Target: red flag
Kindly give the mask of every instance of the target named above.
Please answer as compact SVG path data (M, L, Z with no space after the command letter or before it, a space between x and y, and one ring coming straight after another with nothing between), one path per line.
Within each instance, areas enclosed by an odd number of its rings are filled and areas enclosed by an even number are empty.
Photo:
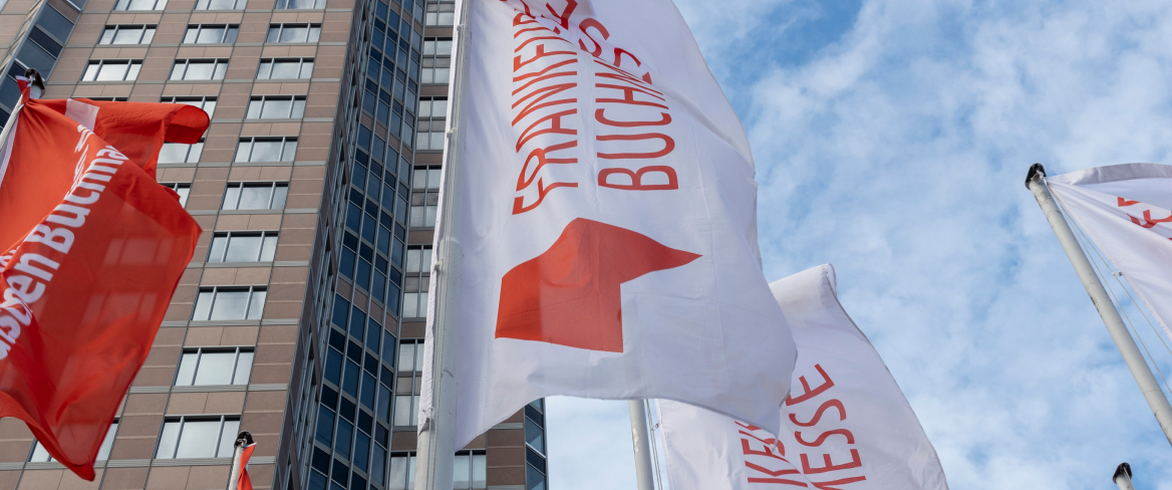
M253 490L253 488L247 469L248 462L255 448L256 444L254 443L244 447L241 453L239 464L240 472L237 481L236 490Z
M183 104L120 102L101 102L86 100L39 100L25 98L25 108L38 108L64 115L93 132L145 170L148 177L154 179L158 155L164 141L184 143L196 143L208 126L207 114L200 109ZM11 145L0 154L0 212L4 225L0 230L0 250L5 250L21 239L26 232L56 206L74 183L81 164L77 154L83 149L73 147L78 138L71 136L67 144L63 140L50 143ZM21 116L24 111L18 111L11 119L13 140L24 141L49 131L44 125L49 123L44 119L26 119ZM9 161L37 162L32 165L8 165Z
M200 228L169 193L138 165L83 125L33 100L19 112L18 126L1 154L5 168L15 172L38 166L67 181L59 196L35 221L14 231L18 241L0 257L0 392L0 415L23 419L50 455L86 480L94 480L93 465L107 429L124 394L147 355L179 278L192 256ZM0 212L12 212L27 220L29 212L11 203ZM2 189L35 183L4 180ZM7 214L3 215L5 231L15 226Z

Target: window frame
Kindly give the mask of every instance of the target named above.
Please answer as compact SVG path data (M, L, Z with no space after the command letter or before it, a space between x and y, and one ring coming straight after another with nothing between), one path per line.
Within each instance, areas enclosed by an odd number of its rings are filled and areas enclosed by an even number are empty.
M302 95L263 95L259 96L252 96L246 108L245 119L261 120L268 119L299 119L304 117L307 96ZM284 117L264 117L266 103L270 101L290 101L289 113ZM254 106L256 115L254 115Z
M267 286L215 286L211 287L202 287L197 290L197 294L193 302L192 321L228 321L259 320L263 318L264 308L267 297ZM234 316L226 318L214 318L217 296L222 293L236 293L245 291L248 295L243 308L243 316ZM205 314L201 315L201 303L206 294L210 294L210 302L205 309ZM255 304L260 304L255 309L255 316L254 309Z
M96 60L90 59L87 64L80 81L85 82L106 82L135 81L140 73L143 61L142 59L100 59ZM128 65L126 71L121 79L99 79L105 66Z
M262 58L259 63L255 78L259 80L298 80L311 79L313 74L315 58L311 57L303 57L299 58ZM298 76L295 78L272 78L272 72L278 63L293 63L297 62L297 72Z
M213 234L212 240L209 245L209 251L205 263L240 263L273 262L279 238L279 232L275 231L230 231L228 232L217 232ZM242 261L226 261L232 245L232 238L257 237L261 238L257 253L256 260ZM213 260L219 238L226 240L221 251L219 260ZM273 256L265 258L266 250ZM271 238L271 249L269 242ZM270 194L270 204L272 199Z
M199 108L208 114L209 119L212 118L219 98L215 96L165 96L160 99L160 103L173 103L184 104Z
M233 448L230 444L226 449L227 455L222 457L225 448L220 447L226 443L231 444L235 441L240 425L240 416L233 415L205 416L194 415L190 416L165 417L161 425L153 455L153 459L193 459L216 458L232 458ZM182 445L184 428L187 423L213 422L219 421L219 429L215 448L212 448L212 456L199 456L192 458L181 458L177 456ZM163 445L167 436L168 424L178 424L174 438L174 445L169 456L161 456L159 452L164 449ZM229 422L235 422L236 429L226 439L224 431Z
M222 210L231 210L284 209L287 203L289 182L276 181L268 182L241 182L229 182L225 187L225 191L220 208ZM235 203L231 207L227 207L232 188L242 189L247 187L255 188L270 187L272 190L269 195L269 207L265 208L240 208L240 199L244 192L238 191L235 196ZM278 195L282 196L279 198L280 206L274 207L278 202ZM282 192L276 190L281 188L286 189Z
M159 153L158 164L174 164L197 163L201 160L204 141L202 138L200 141L191 144L164 142ZM168 159L164 160L163 156L170 157L171 152L179 152L182 147L186 147L183 160L177 161Z
M165 10L167 4L167 0L154 0L152 3L151 0L117 0L114 6L111 10L116 11L156 11ZM144 3L151 2L153 8L147 9L135 9L129 8L136 2L140 2Z
M157 30L157 24L115 24L113 25L105 25L103 30L100 34L97 45L133 45L150 44ZM118 42L114 42L121 31L129 31L136 30L140 31L138 41L133 43ZM109 42L103 42L107 40L107 34L109 34Z
M321 27L321 23L283 23L270 23L266 36L265 43L275 44L294 43L315 43L320 42ZM306 29L306 33L305 40L295 41L281 41L281 35L288 29L294 28L302 28Z
M119 425L120 421L120 417L115 417L108 429L99 450L96 460L101 461L109 460L109 458ZM33 443L25 462L32 463L46 463L57 462L54 458L53 459L35 437ZM33 458L42 459L37 461Z
M243 137L238 140L238 145L232 163L284 162L291 162L295 161L297 147L298 137L294 136L288 136L284 137ZM273 142L275 141L281 142L279 153L276 160L263 159L259 160L254 160L253 152L255 148L255 143L260 142ZM241 157L242 153L246 153L245 157Z
M235 42L237 38L239 30L239 24L188 24L182 40L180 44L230 44ZM219 41L213 42L200 42L199 39L204 30L223 29ZM195 38L189 42L188 38Z
M179 202L181 206L185 208L186 203L190 194L191 184L190 182L160 182L160 185L171 189L177 193L180 197Z
M327 0L313 0L313 7L304 7L300 6L294 7L289 7L290 3L299 0L278 0L274 6L274 10L317 10L326 8Z
M233 8L224 9L216 8L211 8L213 1L224 1L222 0L197 0L197 1L193 10L244 10L247 6L247 0L230 0L233 4Z
M224 79L229 62L229 58L196 58L194 59L175 59L170 73L168 77L168 81L216 81ZM212 67L210 78L188 78L189 71L193 65L205 65L210 63Z
M246 386L250 379L255 361L255 349L251 347L197 347L195 348L186 348L182 351L179 363L171 386ZM228 383L195 383L199 378L199 370L205 354L224 354L229 353L235 354L232 364L232 371L229 375ZM191 366L190 382L186 384L180 384L180 376L186 376L183 372L185 359L189 355L195 355L195 364ZM242 361L247 354L247 373L243 374L244 379L238 383L237 378L242 368Z

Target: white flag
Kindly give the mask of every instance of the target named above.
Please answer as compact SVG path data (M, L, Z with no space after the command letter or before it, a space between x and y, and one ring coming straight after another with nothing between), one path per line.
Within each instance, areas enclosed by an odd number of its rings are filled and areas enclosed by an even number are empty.
M1172 261L1172 166L1155 164L1137 163L1087 169L1045 179L1051 191L1080 227L1136 291L1170 338L1169 322L1172 318Z
M947 490L947 483L936 454L907 401L874 348L837 301L834 270L826 264L782 279L770 285L788 320L798 347L798 361L793 376L793 391L781 409L785 427L778 438L767 430L692 406L669 401L659 401L659 419L666 444L667 472L672 490L738 490L801 487L828 490Z
M452 233L463 254L457 378L458 391L456 447L460 447L536 398L557 395L614 399L656 397L691 402L771 428L779 428L778 403L788 391L795 350L781 310L772 299L760 267L755 226L755 182L749 146L737 118L707 68L686 24L670 0L473 0L464 34L470 35L458 115L452 125L458 132L460 161ZM430 383L425 382L421 405L422 428L430 412Z

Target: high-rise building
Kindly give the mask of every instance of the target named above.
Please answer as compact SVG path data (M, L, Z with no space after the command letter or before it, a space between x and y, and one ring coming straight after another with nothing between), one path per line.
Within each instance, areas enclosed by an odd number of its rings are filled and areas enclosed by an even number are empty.
M437 208L454 13L454 0L223 0L0 0L0 122L6 122L18 97L14 77L36 67L48 81L44 97L184 103L203 108L213 119L203 142L190 145L167 144L160 157L158 181L177 190L204 231L145 364L132 385L103 446L94 483L84 482L50 459L20 420L0 419L0 489L218 489L227 486L232 442L238 430L249 430L258 444L248 470L257 489L396 490L411 488L432 240ZM539 400L456 453L455 489L545 490L544 408Z

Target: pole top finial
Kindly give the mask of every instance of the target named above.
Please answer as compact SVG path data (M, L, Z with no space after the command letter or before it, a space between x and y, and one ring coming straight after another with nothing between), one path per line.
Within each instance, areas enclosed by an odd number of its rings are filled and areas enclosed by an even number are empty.
M1117 466L1113 478L1113 482L1117 481L1121 476L1126 476L1130 480L1132 476L1132 471L1129 464L1127 462L1123 462Z
M1038 163L1034 163L1034 164L1030 166L1025 182L1027 188L1028 190L1030 182L1037 178L1044 178L1046 175L1045 170L1042 164Z
M234 445L237 447L245 447L254 444L253 437L250 432L246 431L240 431Z

